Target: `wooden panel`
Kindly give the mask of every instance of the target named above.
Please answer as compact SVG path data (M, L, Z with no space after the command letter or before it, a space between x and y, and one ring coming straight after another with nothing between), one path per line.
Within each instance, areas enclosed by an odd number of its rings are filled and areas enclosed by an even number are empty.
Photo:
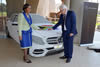
M0 31L4 30L3 29L3 22L1 21L3 21L1 16L0 19Z
M13 13L20 13L24 10L22 10L24 4L24 0L19 0L21 1L17 0L6 0L7 4L7 16L10 18ZM31 0L29 0L29 1L30 1Z
M84 13L83 18L82 31L81 40L81 44L86 44L93 43L94 34L96 21L97 14L98 8L98 4L96 3L91 3L85 2L84 5L84 11L83 15Z
M0 31L4 31L3 20L5 24L6 18L7 17L0 17Z

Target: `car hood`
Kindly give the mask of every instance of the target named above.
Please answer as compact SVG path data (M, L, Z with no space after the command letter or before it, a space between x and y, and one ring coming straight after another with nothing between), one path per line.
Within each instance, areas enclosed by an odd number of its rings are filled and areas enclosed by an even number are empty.
M54 30L50 31L40 31L37 30L33 31L33 36L35 34L40 36L47 37L54 37L61 36L61 31Z
M50 29L52 30L45 29L39 30L33 30L33 36L34 34L39 35L45 37L52 37L61 36L62 33L61 28L62 27L58 27L58 28L54 30ZM48 24L44 23L46 24L41 23L43 24L39 23L41 24L34 24L37 26L46 26L50 28L51 28L55 25L50 23L49 24L47 23ZM50 26L52 27L49 27Z

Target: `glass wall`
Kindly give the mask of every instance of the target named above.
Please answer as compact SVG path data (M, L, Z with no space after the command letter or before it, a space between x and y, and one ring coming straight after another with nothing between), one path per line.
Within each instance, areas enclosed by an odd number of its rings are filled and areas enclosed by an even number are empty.
M6 0L0 0L0 16L7 16L6 9Z
M6 10L6 0L0 0L0 32L5 31L5 25L7 13Z

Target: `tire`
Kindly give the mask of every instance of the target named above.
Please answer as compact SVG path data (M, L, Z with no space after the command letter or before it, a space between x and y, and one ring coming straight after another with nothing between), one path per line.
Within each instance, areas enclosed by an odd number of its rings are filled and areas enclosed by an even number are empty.
M10 34L9 33L7 26L6 29L7 38L11 38Z

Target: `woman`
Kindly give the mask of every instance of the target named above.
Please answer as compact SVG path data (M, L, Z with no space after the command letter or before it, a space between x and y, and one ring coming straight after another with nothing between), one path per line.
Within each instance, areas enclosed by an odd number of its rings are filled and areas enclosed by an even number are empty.
M32 19L30 15L29 14L31 10L31 6L29 4L25 4L23 7L23 13L20 13L18 17L18 24L19 34L19 38L21 46L21 48L22 48L24 52L24 56L23 59L26 63L32 63L31 60L28 59L28 50L31 46L32 48L32 28L37 29L39 28L35 26L32 24Z

